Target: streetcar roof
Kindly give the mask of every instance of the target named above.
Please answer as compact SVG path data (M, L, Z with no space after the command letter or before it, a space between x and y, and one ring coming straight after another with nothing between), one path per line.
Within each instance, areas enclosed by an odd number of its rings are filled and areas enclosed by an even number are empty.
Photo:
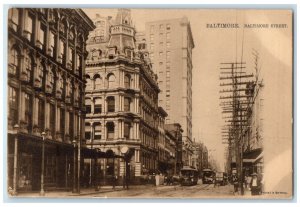
M207 171L212 172L212 170L210 169L203 169L203 171Z
M198 171L196 169L189 167L185 167L185 166L180 170L183 171L187 170L194 171Z

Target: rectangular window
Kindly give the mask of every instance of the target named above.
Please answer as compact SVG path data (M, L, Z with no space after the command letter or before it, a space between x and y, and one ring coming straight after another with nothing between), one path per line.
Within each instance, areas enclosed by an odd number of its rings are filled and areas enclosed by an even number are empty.
M159 27L161 31L162 30L164 29L164 25L162 24L161 23Z
M11 27L12 27L15 32L17 32L19 24L19 10L15 8L11 8L10 10L9 8L9 19L10 23L9 21Z
M32 32L33 28L33 19L29 14L25 20L25 27L24 32L26 36L26 39L30 41L32 40L32 36L33 30Z
M170 56L171 52L169 51L167 51L166 56L167 59L170 59Z
M167 62L166 64L166 68L169 69L170 69L170 62Z
M70 137L73 137L74 133L74 119L73 121L74 117L73 113L70 112L69 115L69 133Z
M44 25L41 23L40 25L40 29L38 34L37 43L37 47L38 47L43 50L45 45L45 33L46 29Z
M60 108L60 130L61 136L64 136L65 132L65 110L62 108Z
M79 74L79 72L81 68L82 62L81 61L81 57L78 53L76 56L77 56L76 59L77 57L76 62L77 60L77 66L75 72L75 73Z
M102 105L100 104L95 104L94 109L94 113L97 114L101 114L102 112Z
M130 111L130 102L131 102L130 98L125 97L124 100L124 111L128 111L126 112Z
M164 34L163 33L159 33L159 40L162 41L164 40Z
M60 64L61 62L62 64L65 58L65 44L64 43L60 38L59 43L59 56L58 56Z
M86 109L86 114L90 114L91 112L91 105L85 105Z
M55 135L55 106L52 104L50 104L50 115L49 113L50 119L50 130L52 137Z
M114 139L114 123L110 122L108 123L107 124L107 139Z
M107 108L108 112L114 112L115 110L115 101L114 97L108 97L107 100Z
M52 31L51 33L50 31L49 36L49 49L48 49L51 56L53 57L54 55L55 41L55 36Z
M171 25L169 24L167 24L166 27L167 30L170 30L171 29Z
M9 117L11 120L13 125L17 123L17 116L18 118L17 110L18 112L17 107L18 107L17 102L17 93L15 88L9 86L8 90L9 90L8 94L9 98L9 109L8 114L9 112Z
M169 78L170 78L170 71L166 71L166 77Z
M163 56L163 52L159 52L159 57L162 58Z
M24 95L25 103L24 101L25 105L25 120L27 124L28 132L31 132L32 126L32 99L30 95L26 93Z
M154 50L154 44L152 42L150 45L150 50Z
M150 36L150 42L153 42L154 40L154 35L152 33Z
M90 140L91 138L91 132L89 131L85 131L85 139Z
M166 90L166 97L170 97L170 90Z
M73 67L74 61L73 60L74 56L73 58L74 54L74 50L73 49L69 47L68 50L68 62L71 70Z
M150 32L153 33L154 33L154 25L151 25L150 28Z
M44 130L44 116L45 112L44 107L44 101L40 99L35 99L37 100L38 110L38 128L39 126L40 130Z
M169 89L170 87L170 80L168 79L166 79L166 88Z
M90 141L91 137L91 127L89 123L86 123L85 126L85 139L89 139Z
M168 43L167 41L166 46L168 49L171 47L171 43L169 42Z
M130 137L130 124L128 123L124 123L124 135L125 139L129 139Z
M170 40L170 32L167 32L166 35L166 39L169 40Z

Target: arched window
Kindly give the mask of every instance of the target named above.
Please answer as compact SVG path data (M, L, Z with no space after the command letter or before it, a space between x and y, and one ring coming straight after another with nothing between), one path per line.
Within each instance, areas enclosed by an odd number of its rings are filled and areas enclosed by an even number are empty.
M10 52L9 59L9 73L15 75L16 75L18 67L19 67L19 63L18 59L19 55L18 51L14 48L12 48Z
M130 107L131 99L132 98L126 97L124 99L124 111L130 112L128 111L130 111Z
M86 79L86 83L87 81L86 85L86 89L88 90L92 90L93 89L92 85L92 81L89 75L87 73L85 77Z
M112 96L108 97L107 98L107 111L110 112L114 112L115 110L115 98Z
M108 88L113 88L115 83L115 78L114 74L110 74L107 76L108 82Z
M114 127L115 127L113 122L108 122L107 125L107 139L114 139Z
M130 86L130 79L131 79L130 75L125 75L124 80L124 84L125 88L128 88L129 90Z
M97 74L94 76L95 88L96 89L101 89L102 85L102 80L99 74Z
M32 59L28 53L25 53L24 60L24 67L23 74L22 74L24 78L24 80L28 82L29 81L31 80L32 66Z

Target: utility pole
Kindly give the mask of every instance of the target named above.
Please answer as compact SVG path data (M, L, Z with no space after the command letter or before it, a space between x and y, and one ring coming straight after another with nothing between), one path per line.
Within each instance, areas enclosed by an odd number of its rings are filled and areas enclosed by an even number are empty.
M222 63L220 68L221 72L220 80L223 81L220 85L224 89L219 92L223 95L220 98L222 110L222 114L232 114L229 116L223 117L228 125L225 125L221 132L223 133L222 140L222 144L228 144L229 154L229 162L233 162L232 153L232 149L234 152L238 179L241 192L242 196L244 194L243 183L244 179L243 172L243 128L248 126L247 117L247 106L249 102L251 96L247 95L246 91L248 90L247 86L252 82L248 79L253 77L253 74L248 74L242 69L245 69L245 62L231 62L227 63Z

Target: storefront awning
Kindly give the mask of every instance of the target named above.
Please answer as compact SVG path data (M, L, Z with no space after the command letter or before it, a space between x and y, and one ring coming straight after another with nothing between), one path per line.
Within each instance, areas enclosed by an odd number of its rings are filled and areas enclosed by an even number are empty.
M263 156L263 152L262 148L257 148L259 149L252 150L248 152L244 152L243 155L243 162L246 163L254 163L261 159Z

